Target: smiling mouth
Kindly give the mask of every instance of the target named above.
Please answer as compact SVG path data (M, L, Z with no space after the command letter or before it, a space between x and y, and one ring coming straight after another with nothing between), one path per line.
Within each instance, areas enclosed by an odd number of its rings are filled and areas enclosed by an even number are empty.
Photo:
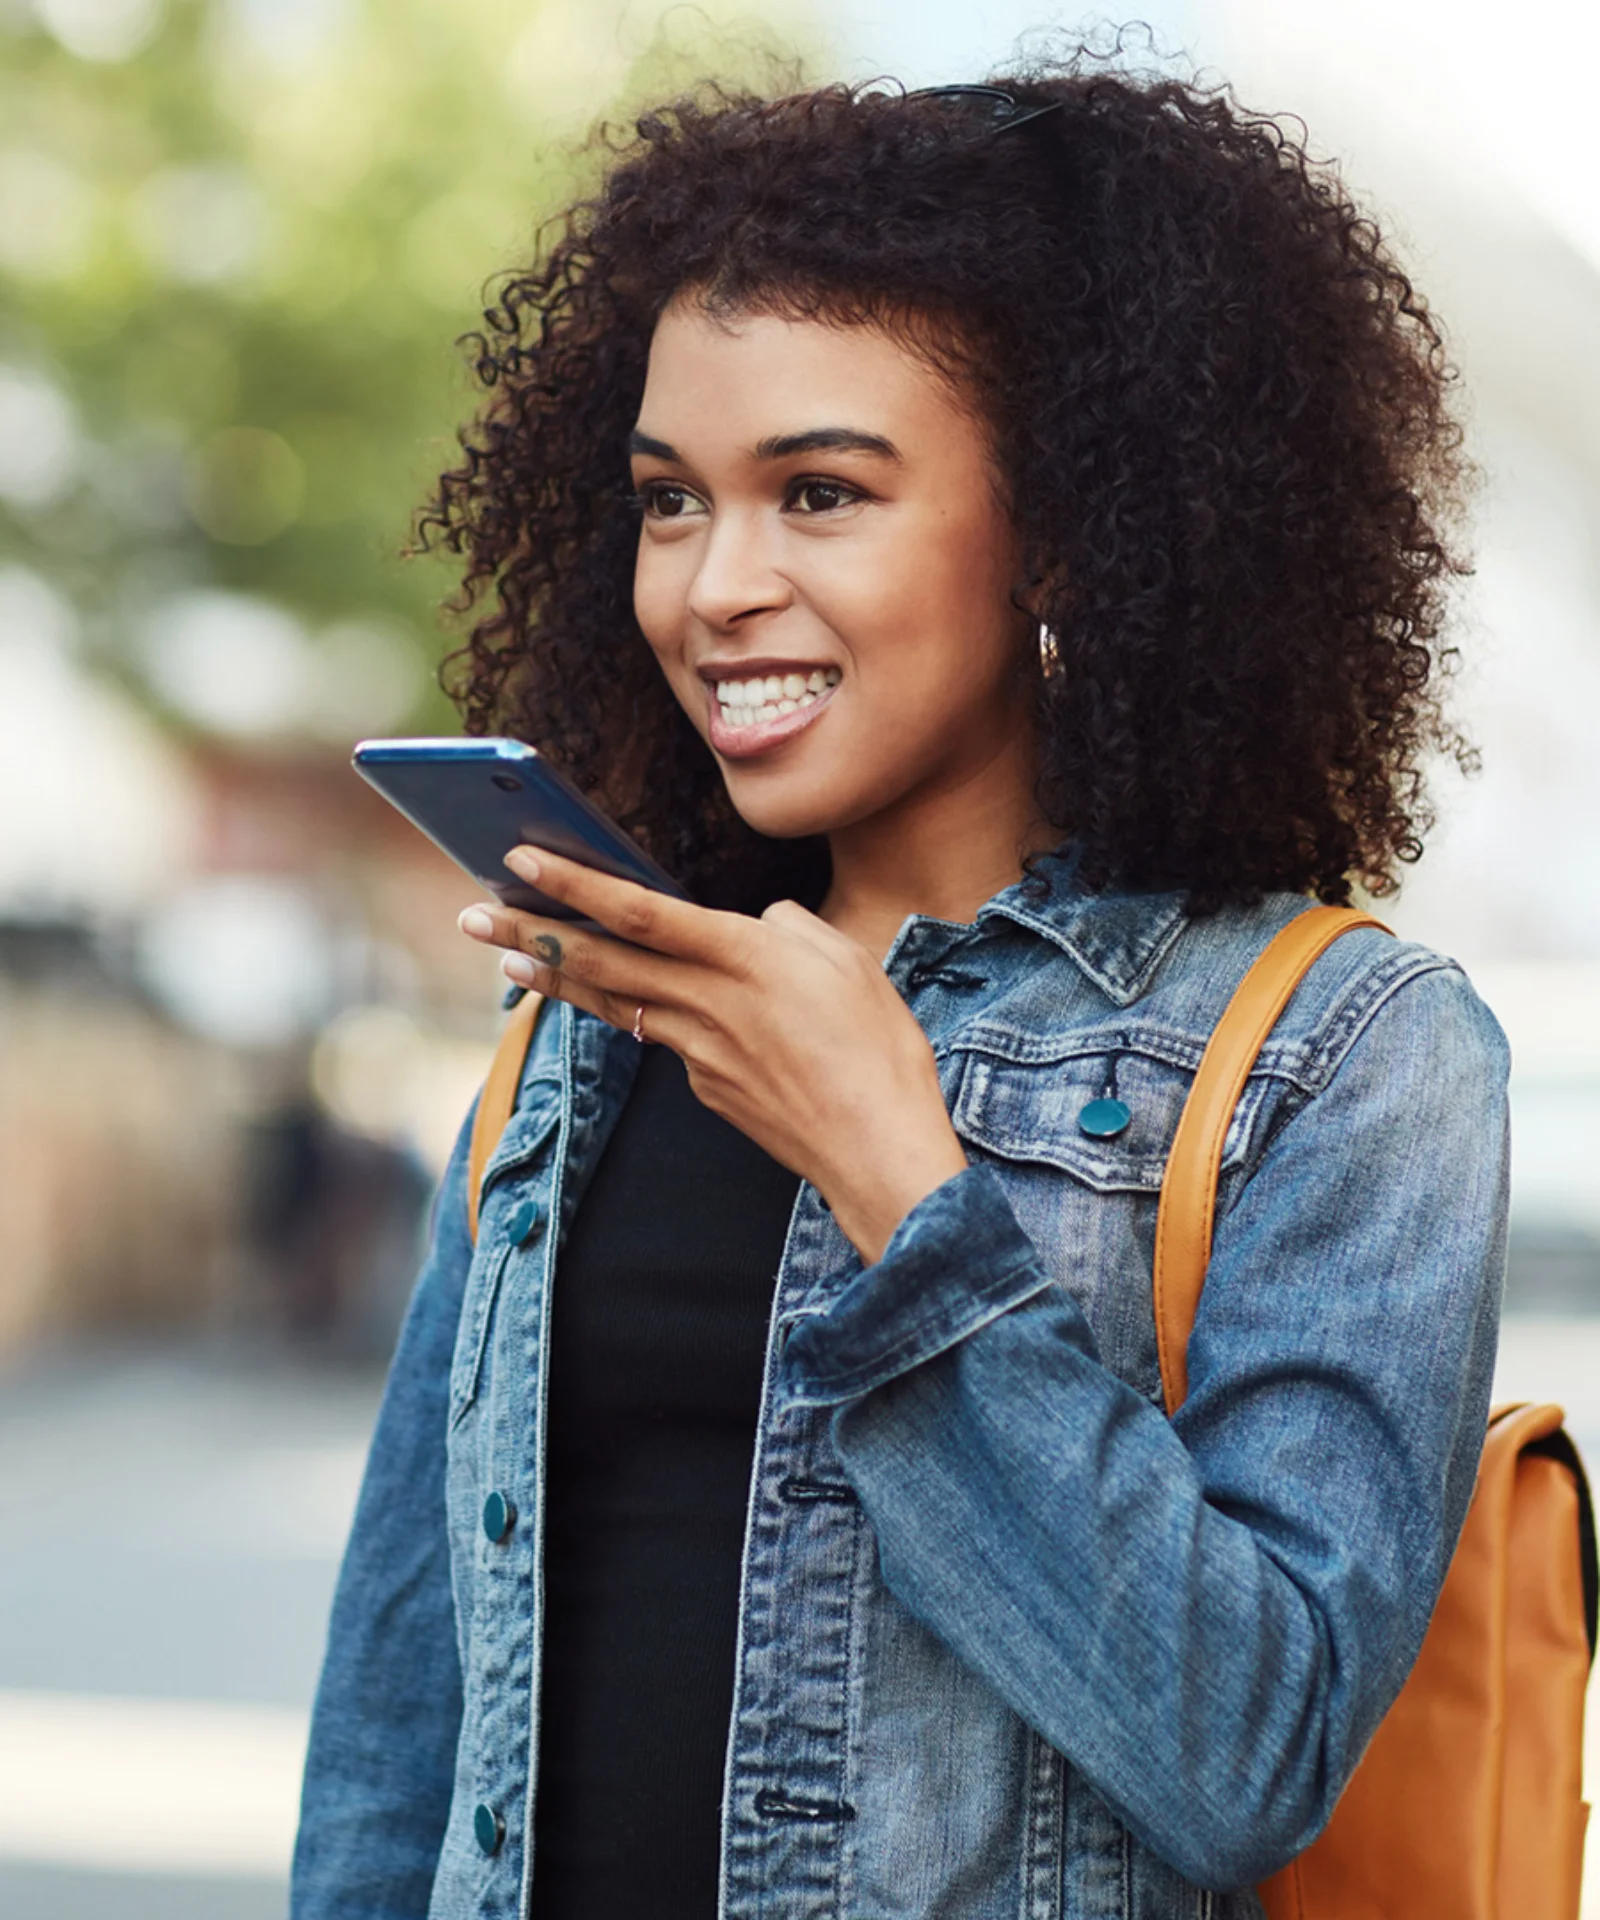
M838 667L819 667L800 671L713 679L708 686L709 729L712 748L727 757L740 758L766 751L806 729L828 703L843 676Z

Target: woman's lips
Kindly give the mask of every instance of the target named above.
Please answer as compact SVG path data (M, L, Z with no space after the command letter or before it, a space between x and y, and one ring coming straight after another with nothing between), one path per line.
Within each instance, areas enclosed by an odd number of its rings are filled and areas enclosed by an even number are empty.
M791 739L815 722L837 692L839 681L806 706L767 722L733 726L725 719L714 686L708 686L710 744L719 755L732 759L750 758L769 751Z

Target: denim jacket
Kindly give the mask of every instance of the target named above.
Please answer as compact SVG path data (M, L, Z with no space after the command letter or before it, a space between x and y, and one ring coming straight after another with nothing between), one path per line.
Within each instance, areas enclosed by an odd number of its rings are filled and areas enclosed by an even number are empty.
M1315 1837L1416 1655L1468 1504L1487 1413L1504 1260L1507 1050L1500 1029L1451 960L1373 929L1345 935L1316 963L1265 1046L1226 1137L1213 1258L1189 1352L1190 1396L1171 1422L1162 1409L1150 1282L1157 1199L1169 1143L1205 1042L1248 963L1307 902L1294 895L1190 920L1178 895L1085 892L1053 856L1042 901L1022 883L991 898L970 926L910 917L884 964L934 1044L947 1103L970 1164L910 1210L876 1264L864 1268L814 1188L800 1186L775 1287L748 1513L721 1839L721 1920L1237 1920L1262 1912L1252 1887ZM468 1238L464 1147L451 1162L384 1398L336 1600L313 1725L294 1875L293 1920L517 1920L530 1899L539 1724L542 1469L551 1301L563 1237L631 1084L636 1044L588 1016L553 1006L539 1023L514 1114L488 1169L477 1247ZM1112 1094L1132 1116L1115 1138L1082 1131L1082 1108Z

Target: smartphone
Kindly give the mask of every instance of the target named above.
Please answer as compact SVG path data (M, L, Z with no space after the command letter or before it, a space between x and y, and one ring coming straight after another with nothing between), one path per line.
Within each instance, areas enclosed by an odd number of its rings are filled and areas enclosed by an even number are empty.
M504 855L521 844L544 848L595 869L685 900L687 893L534 748L509 738L378 739L360 742L351 755L355 770L484 888L508 906L586 925L583 915L518 880L504 865Z

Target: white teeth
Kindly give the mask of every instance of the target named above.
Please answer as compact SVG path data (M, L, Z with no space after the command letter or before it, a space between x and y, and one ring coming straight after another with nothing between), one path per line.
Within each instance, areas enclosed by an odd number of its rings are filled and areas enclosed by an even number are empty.
M820 695L836 686L842 677L840 668L815 668L807 674L792 672L782 676L770 675L760 678L716 682L715 692L725 718L734 724L746 726L764 723L815 704Z

